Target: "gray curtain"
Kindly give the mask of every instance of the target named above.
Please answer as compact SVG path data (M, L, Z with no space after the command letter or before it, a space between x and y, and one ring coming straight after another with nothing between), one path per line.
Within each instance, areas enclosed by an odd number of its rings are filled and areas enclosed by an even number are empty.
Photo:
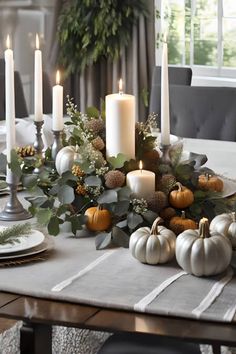
M154 12L154 0L147 0L149 10L149 14L148 18L140 17L138 24L133 27L132 42L128 47L124 49L119 60L116 61L102 60L94 65L87 67L83 73L70 75L64 84L65 92L72 97L80 110L84 112L87 106L93 106L100 107L101 99L104 99L106 95L114 92L118 92L118 82L119 78L123 79L125 93L134 94L136 97L136 119L140 121L146 120L148 111L143 102L142 95L143 91L150 91L152 70L155 64L155 36L154 23L155 19ZM57 19L61 9L63 2L58 0L55 11L54 30L52 41L53 45L50 54L49 62L51 67L55 66L59 48L55 40Z

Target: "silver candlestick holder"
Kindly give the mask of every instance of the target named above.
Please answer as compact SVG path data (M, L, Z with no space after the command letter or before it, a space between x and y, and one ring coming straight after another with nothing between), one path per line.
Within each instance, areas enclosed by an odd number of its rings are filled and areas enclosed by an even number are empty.
M42 138L42 127L44 123L43 121L34 121L34 122L36 129L36 139L34 143L34 147L36 151L37 156L41 158L42 158L42 153L44 146ZM39 174L42 170L43 166L39 166L41 167L35 167L34 171L32 172L35 174Z
M160 147L160 149L162 153L161 160L163 164L170 164L171 162L170 155L169 155L171 144L166 144L168 145L161 144Z
M61 150L63 146L62 141L63 134L63 130L57 131L53 130L54 140L53 144L52 145L51 152L52 160L55 161L56 159L57 153Z
M26 210L25 210L20 202L17 197L18 179L10 171L11 175L9 179L12 182L8 183L9 193L9 197L3 210L0 214L0 220L5 221L16 221L28 219L32 217L32 215Z

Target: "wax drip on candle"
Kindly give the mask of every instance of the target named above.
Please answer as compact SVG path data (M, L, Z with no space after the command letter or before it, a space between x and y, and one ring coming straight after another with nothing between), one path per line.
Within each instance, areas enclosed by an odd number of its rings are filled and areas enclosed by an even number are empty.
M141 159L139 162L139 167L141 174L143 170L143 163Z
M123 82L121 78L119 80L119 94L122 95L123 93Z

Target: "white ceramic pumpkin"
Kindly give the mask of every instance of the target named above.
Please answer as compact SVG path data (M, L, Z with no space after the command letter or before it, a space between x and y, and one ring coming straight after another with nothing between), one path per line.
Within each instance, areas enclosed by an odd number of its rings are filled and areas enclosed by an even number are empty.
M229 240L224 235L214 231L210 232L208 219L202 218L200 221L198 230L186 230L178 236L176 243L176 258L179 265L187 272L197 276L209 276L218 274L224 271L228 266L231 260L232 252L232 248Z
M235 212L231 212L233 213L224 213L216 216L212 221L210 225L210 230L215 231L222 233L227 237L230 239L233 248L236 248L236 217Z
M130 240L129 247L133 256L141 262L144 263L151 264L166 263L174 257L175 252L175 248L176 236L172 231L168 229L163 226L158 226L162 219L158 217L154 222L151 229L148 227L142 227L137 230L131 234Z
M78 147L76 146L68 146L64 147L58 152L55 163L56 169L59 175L60 175L65 172L71 170L75 160L76 160L79 158Z

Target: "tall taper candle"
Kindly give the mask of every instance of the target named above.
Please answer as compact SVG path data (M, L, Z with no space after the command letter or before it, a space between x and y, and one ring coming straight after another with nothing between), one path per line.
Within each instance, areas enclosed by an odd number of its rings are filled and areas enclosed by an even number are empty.
M64 127L63 118L63 88L60 84L60 75L59 71L57 71L56 76L56 84L53 88L53 110L52 119L53 117L52 126L52 130L55 131L62 131Z
M132 95L124 94L122 90L122 82L120 79L119 88L119 93L106 96L106 157L117 156L119 152L127 156L127 160L135 158L135 97Z
M10 47L10 39L8 34L6 44L7 49L5 51L5 108L6 130L6 139L7 159L7 163L11 162L11 150L15 148L15 100L14 77L14 68L13 51ZM11 170L7 167L7 177L6 179L7 183L12 183L12 178L13 178Z
M170 143L170 125L169 104L169 90L168 69L168 49L166 40L166 36L164 36L164 40L162 52L162 56L161 77L161 144L164 145L169 145Z
M34 78L34 104L35 118L34 116L35 121L42 121L43 119L43 109L42 80L42 53L40 49L39 51L39 38L37 33L36 36L36 44L35 57Z

